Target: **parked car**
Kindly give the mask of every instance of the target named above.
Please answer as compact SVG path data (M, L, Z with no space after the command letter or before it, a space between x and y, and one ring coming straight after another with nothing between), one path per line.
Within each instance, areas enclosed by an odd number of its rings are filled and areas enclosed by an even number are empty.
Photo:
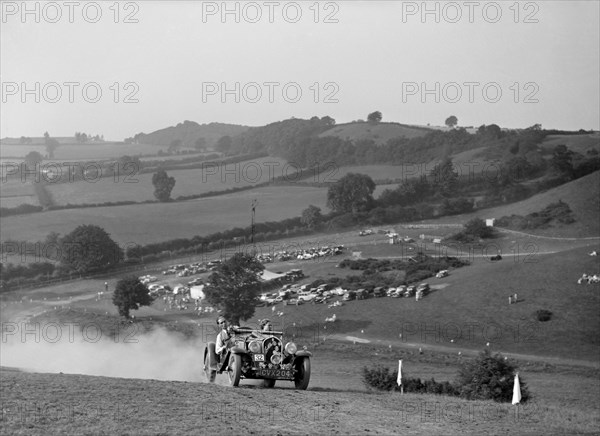
M374 297L381 297L385 296L385 289L382 287L376 287L373 289L373 293Z
M363 299L367 299L369 294L367 290L365 289L358 289L356 292L356 298L359 300Z
M441 270L436 274L436 278L440 278L447 277L448 275L448 270Z
M283 332L261 332L247 328L240 327L232 329L234 346L229 349L221 362L215 352L215 342L209 342L204 351L204 371L209 382L214 382L218 373L228 372L230 386L237 387L242 379L262 379L264 387L273 388L277 380L284 380L294 382L296 389L306 390L309 384L311 372L311 353L305 349L299 350L294 342L287 342L284 346Z
M351 301L356 299L356 292L351 290L345 293L342 298L343 301Z
M310 302L317 297L317 295L309 293L310 294L306 294L298 295L298 299L303 301L304 302Z

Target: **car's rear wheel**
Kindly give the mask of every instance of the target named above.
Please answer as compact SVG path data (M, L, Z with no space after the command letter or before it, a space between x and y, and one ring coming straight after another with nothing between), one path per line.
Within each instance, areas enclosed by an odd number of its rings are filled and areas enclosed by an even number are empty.
M213 383L216 377L216 371L213 367L216 362L212 357L214 354L214 344L208 344L205 350L204 357L204 371L206 375L208 382Z
M276 383L276 379L264 379L263 382L263 387L268 388L272 388L274 387Z
M237 354L232 354L230 358L228 372L231 386L238 387L241 376L241 367L242 365L241 356Z
M294 380L296 389L306 390L309 384L311 371L310 361L310 357L304 357L298 362L296 366L297 372Z

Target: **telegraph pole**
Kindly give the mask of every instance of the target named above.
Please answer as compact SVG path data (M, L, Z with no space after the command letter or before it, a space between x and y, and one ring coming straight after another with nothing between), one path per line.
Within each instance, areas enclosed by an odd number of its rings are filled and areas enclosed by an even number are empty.
M255 210L258 203L257 199L253 199L251 205L251 212L252 210L251 218L251 243L253 247L253 255L256 255L256 250L254 238L255 230Z

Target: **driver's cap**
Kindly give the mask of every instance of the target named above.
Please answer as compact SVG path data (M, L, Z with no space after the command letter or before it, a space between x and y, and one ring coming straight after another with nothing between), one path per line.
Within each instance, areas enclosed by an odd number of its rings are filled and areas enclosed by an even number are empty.
M260 328L262 328L267 324L272 322L268 319L264 319L262 320L261 320L259 324Z

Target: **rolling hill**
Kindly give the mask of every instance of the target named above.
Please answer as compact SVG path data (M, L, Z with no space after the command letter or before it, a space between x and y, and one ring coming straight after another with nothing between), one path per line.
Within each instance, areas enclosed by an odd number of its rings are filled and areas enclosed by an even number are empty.
M321 133L319 137L333 136L354 141L367 140L371 140L380 145L385 144L389 139L401 137L411 138L423 136L434 130L423 127L418 127L405 125L398 123L387 123L385 122L373 124L365 122L352 122L354 123L341 124L337 125L332 128Z
M572 211L576 221L569 225L544 229L527 230L528 232L547 237L573 238L596 237L600 236L600 222L598 218L600 213L600 170L591 174L540 193L519 202L477 210L473 213L443 217L438 220L428 220L424 222L435 223L439 221L450 224L457 223L463 224L473 217L488 218L498 218L513 215L525 215L541 211L550 204L560 201L567 203Z
M585 155L589 150L596 150L596 152L600 152L600 133L593 133L595 134L573 135L548 135L540 146L544 149L551 149L558 145L563 144L567 146L571 151Z
M168 147L173 140L181 140L184 147L193 147L196 140L202 137L206 138L206 147L212 148L221 136L234 136L246 131L250 127L230 124L220 123L199 124L195 122L187 120L174 126L158 130L148 134L142 133L136 134L133 139L138 143L167 146Z
M525 200L510 204L493 208L486 210L486 216L495 217L514 215L525 215L540 211L550 204L560 201L567 203L575 216L576 222L567 227L556 229L549 229L542 233L551 236L575 237L600 236L600 170L591 174L541 193L535 195Z

